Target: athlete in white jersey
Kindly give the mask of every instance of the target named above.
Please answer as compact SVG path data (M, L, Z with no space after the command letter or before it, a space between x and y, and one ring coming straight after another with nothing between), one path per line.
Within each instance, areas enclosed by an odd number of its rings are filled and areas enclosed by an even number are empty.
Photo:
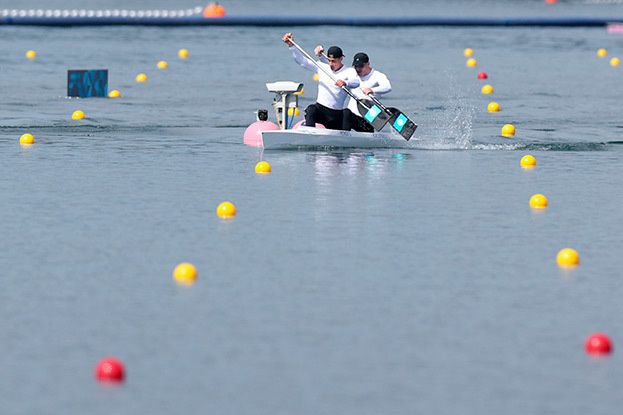
M354 69L343 65L343 54L341 48L334 46L330 47L327 54L329 63L311 61L300 52L292 43L293 37L291 33L286 33L282 39L290 48L293 57L298 64L305 68L318 74L318 89L317 102L308 106L305 111L305 125L314 127L317 122L323 124L326 128L340 130L350 130L350 112L344 107L348 96L341 86L355 88L359 86L359 79ZM323 66L326 71L332 74L337 81L332 80L323 70L319 69L317 65Z
M365 98L369 95L376 97L383 94L388 93L392 90L391 83L385 74L375 69L371 68L368 55L362 52L355 54L353 61L353 65L360 79L360 86L352 91L358 98ZM357 107L357 101L351 98L348 107L350 113L351 126L355 131L373 132L374 130L370 124L361 117Z

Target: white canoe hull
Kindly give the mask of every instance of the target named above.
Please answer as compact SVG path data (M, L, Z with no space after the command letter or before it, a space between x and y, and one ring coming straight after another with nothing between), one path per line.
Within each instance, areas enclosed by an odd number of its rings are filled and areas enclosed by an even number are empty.
M403 148L408 147L408 143L402 136L379 132L368 133L352 131L344 131L301 126L300 128L289 130L273 130L261 132L261 141L258 146L267 149L282 149L308 147L376 148Z

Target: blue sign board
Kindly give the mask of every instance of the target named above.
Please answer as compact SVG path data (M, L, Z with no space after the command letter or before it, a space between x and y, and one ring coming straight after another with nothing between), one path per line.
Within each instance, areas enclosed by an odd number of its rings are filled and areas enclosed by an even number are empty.
M102 69L98 70L68 70L68 91L67 95L71 97L107 97L108 93L107 88L108 90L108 70Z

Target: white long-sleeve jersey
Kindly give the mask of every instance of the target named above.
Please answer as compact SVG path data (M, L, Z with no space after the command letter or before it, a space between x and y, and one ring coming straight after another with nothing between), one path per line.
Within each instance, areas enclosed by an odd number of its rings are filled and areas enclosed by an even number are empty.
M346 99L349 97L342 88L335 85L335 81L330 78L324 71L319 69L316 64L321 65L327 72L332 73L334 78L343 80L349 88L357 88L360 83L359 78L354 68L343 66L337 71L332 71L329 64L320 61L315 63L303 55L296 47L292 46L290 49L293 57L298 64L305 68L318 74L318 88L317 103L332 109L340 110L345 108Z
M358 98L365 98L368 96L363 93L363 88L371 88L375 97L391 92L392 88L389 80L386 75L376 69L372 69L368 75L359 78L360 80L360 84L358 88L351 90ZM348 108L356 115L360 115L357 106L357 102L351 98L348 104Z

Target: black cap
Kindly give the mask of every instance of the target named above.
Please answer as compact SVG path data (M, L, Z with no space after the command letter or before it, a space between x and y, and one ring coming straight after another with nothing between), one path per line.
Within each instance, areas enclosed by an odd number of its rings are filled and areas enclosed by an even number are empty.
M353 61L352 66L362 66L366 63L369 62L369 58L367 54L360 52L355 55Z
M344 56L342 51L340 47L336 46L331 46L328 50L327 55L329 58L333 58L336 59Z

